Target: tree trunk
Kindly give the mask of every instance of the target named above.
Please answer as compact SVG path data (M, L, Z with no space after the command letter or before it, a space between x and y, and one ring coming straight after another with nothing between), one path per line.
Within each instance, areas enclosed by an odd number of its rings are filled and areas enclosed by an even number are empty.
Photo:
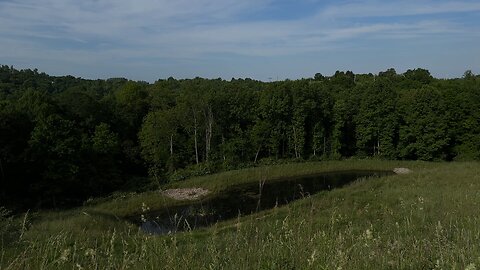
M295 126L291 127L293 128L294 144L295 157L298 158L299 158L299 156L297 148L297 139Z
M170 139L170 156L173 156L173 136L175 135L171 134Z
M259 155L259 153L261 149L261 145L260 145L256 153L254 163L256 163Z
M380 140L378 137L377 144L377 154L380 155Z
M194 138L195 152L196 164L199 164L198 148L197 137L197 119L195 111L192 106L193 117L194 119Z
M224 151L225 138L223 134L222 135L222 146L221 144L222 151L223 159L224 163L226 161L225 150Z
M213 124L213 115L212 113L211 106L208 106L208 108L206 112L205 113L206 124L205 141L205 153L206 161L210 160L209 159L209 154L211 147L211 143Z

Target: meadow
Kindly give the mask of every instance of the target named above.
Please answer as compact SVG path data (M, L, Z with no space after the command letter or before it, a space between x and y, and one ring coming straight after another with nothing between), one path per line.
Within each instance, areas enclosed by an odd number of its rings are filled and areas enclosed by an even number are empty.
M414 171L409 174L363 179L341 188L316 194L280 207L216 224L212 227L161 236L146 235L125 218L143 212L183 204L164 196L158 191L139 193L118 193L108 197L89 200L81 207L69 210L30 212L10 218L2 213L0 269L471 269L480 268L480 188L480 162L441 162L358 160L353 160L287 164L232 171L190 179L165 185L162 189L182 187L202 187L211 191L211 197L232 185L253 181L273 181L282 177L352 169L392 170L397 167L406 167Z

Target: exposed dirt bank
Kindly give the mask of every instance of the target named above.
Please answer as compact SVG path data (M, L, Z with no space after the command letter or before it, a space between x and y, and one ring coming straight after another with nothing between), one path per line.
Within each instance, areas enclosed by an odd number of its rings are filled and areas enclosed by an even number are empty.
M206 195L210 193L210 191L202 188L181 188L177 189L170 189L162 191L162 195L163 194L168 197L178 200L195 200Z

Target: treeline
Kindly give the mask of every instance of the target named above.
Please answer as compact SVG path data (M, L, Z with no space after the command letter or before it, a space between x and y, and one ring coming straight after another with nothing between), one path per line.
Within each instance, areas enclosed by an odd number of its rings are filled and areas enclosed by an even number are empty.
M417 68L398 75L393 68L376 75L337 71L333 76L326 77L318 73L313 78L265 83L249 79L211 80L198 78L186 80L159 80L152 84L119 78L104 80L87 80L70 76L55 77L33 70L17 70L12 67L0 66L0 168L1 184L0 205L23 202L23 206L59 206L77 203L89 197L107 194L113 191L149 186L194 175L287 159L336 159L355 156L391 159L450 160L480 160L480 77L467 70L462 78L445 80L433 78L427 70Z

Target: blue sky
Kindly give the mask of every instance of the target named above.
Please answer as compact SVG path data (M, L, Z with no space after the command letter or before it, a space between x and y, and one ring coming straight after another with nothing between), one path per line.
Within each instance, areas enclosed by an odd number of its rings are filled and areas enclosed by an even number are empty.
M429 69L434 76L445 78L462 76L464 71L470 69L476 74L480 73L480 0L404 0L382 1L340 0L336 1L302 0L294 1L280 0L28 0L0 0L0 63L20 68L37 68L52 75L70 75L93 79L100 78L121 77L152 82L160 78L191 78L197 76L212 78L252 78L262 80L311 77L318 72L329 76L337 70L351 70L356 73L377 73L392 67L399 72L418 67Z

